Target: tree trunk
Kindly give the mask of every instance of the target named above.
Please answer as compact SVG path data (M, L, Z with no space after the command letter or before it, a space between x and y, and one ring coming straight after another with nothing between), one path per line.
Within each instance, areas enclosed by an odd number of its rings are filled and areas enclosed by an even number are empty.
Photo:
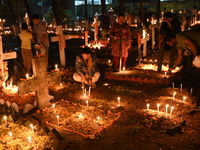
M120 14L124 14L124 10L125 12L124 7L124 0L119 0L119 12Z
M17 12L19 27L21 28L21 22L22 24L21 20L19 6L19 0L16 0L16 4Z
M85 19L88 20L88 13L87 4L87 0L85 0Z
M60 13L59 8L57 2L57 0L51 0L52 4L52 8L56 22L57 25L62 25L62 18L61 20L60 15L59 11Z
M31 14L29 5L27 0L24 0L27 11L27 12L29 19L32 30L34 27L34 25L32 19L32 15Z
M160 0L157 0L157 27L159 25L160 13Z
M146 26L145 19L143 7L142 2L143 1L139 0L140 7L141 13L141 15L142 19L141 17L143 25L145 28Z
M10 11L11 19L13 28L14 36L17 36L18 32L17 33L17 28L16 21L13 8L10 0L5 1L7 2L8 7Z
M104 29L105 27L105 18L104 13L106 13L106 9L105 0L101 0L101 4L102 16L102 23Z

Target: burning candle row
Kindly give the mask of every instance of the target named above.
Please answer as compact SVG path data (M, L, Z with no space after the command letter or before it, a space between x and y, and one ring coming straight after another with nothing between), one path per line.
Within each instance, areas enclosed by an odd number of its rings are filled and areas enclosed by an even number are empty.
M86 87L85 89L83 85L82 87L83 95L84 99L87 95L87 90ZM88 95L89 97L91 94L91 86L89 86Z
M12 132L7 133L9 134L11 142L12 140L13 142L13 136ZM29 143L32 143L32 140L31 136L28 136L27 138Z
M168 115L168 109L169 105L167 104L166 103L165 108L166 112L165 110L166 115ZM160 104L157 104L157 111L159 114L160 110ZM169 112L170 116L171 117L174 107L172 106L170 110L170 114ZM150 110L150 104L147 104L147 110Z
M182 93L183 88L183 84L180 84L180 90ZM173 81L172 83L172 87L174 90L175 86L175 83ZM194 93L193 92L193 88L190 89L190 94Z

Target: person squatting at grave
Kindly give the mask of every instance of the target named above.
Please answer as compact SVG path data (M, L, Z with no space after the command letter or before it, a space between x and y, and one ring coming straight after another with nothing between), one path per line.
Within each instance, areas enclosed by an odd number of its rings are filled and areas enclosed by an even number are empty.
M183 58L184 53L186 50L186 49L191 51L191 58L193 61L195 57L200 54L200 31L190 30L188 31L184 31L179 33L174 37L175 36L168 37L167 42L170 46L172 46L176 45L176 46L178 50L178 56L174 65L173 64L173 68L170 69L170 71L178 66L181 62ZM200 73L200 69L197 69L196 67L194 76L193 78L192 76L193 82L197 82L199 78ZM193 74L189 71L188 74L189 75ZM190 61L190 66L192 65L192 61Z
M96 66L96 55L92 53L90 49L88 47L84 47L86 48L83 48L81 54L76 57L76 61L75 63L76 67L76 71L73 76L73 79L78 82L82 82L82 86L86 85L84 84L91 85L92 85L92 88L95 88L96 86L95 82L97 82L100 76L100 74Z
M33 30L33 34L34 38L37 43L36 45L39 45L40 49L39 53L37 54L42 55L44 55L46 57L46 61L47 67L48 69L48 53L49 41L47 31L46 25L43 21L42 23L38 15L36 14L35 13L32 17L34 25L35 25Z
M28 26L24 21L22 24L22 31L19 35L21 42L21 51L23 62L25 68L27 73L30 75L32 74L31 69L32 71L32 58L33 56L31 46L31 42L33 42L33 37L31 32L29 31L28 30Z
M128 55L128 49L130 48L131 44L131 38L130 29L129 25L125 23L125 18L123 14L119 14L121 15L118 15L118 23L115 24L111 29L110 33L110 37L112 41L112 55L113 55L115 71L118 71L119 67L119 62L120 54L121 52L122 60L122 66L125 67L126 67L126 62Z
M159 37L159 42L158 46L159 50L158 56L159 54L158 61L158 71L161 71L162 64L164 57L164 55L169 55L168 60L169 58L169 68L172 68L175 60L175 55L176 57L177 53L176 47L171 47L166 43L166 39L170 36L174 36L178 33L181 32L181 25L180 21L176 18L175 18L171 12L166 12L163 21L160 26Z

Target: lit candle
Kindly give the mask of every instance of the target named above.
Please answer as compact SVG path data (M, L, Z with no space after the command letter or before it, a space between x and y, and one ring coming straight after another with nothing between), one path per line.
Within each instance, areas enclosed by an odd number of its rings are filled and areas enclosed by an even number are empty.
M123 72L124 74L125 72L125 67L122 68Z
M172 82L172 88L174 88L174 82Z
M184 95L183 100L184 103L186 99L186 98Z
M57 115L56 117L57 119L57 123L59 127L59 115Z
M26 74L26 79L28 79L29 78L29 74Z
M170 117L171 117L173 109L175 108L172 106L170 112Z
M7 126L7 116L4 116L5 123Z
M104 86L108 86L109 84L108 83L104 83Z
M168 113L168 109L169 105L167 103L166 108L166 115Z
M120 97L116 98L118 99L118 103L120 107Z
M9 132L9 134L12 142L13 139L12 132Z
M31 136L28 136L28 142L31 143L32 143L32 141Z
M60 85L61 88L63 86L61 82Z
M173 100L175 100L176 91L175 93L174 91L173 96Z
M100 121L100 117L98 115L97 119L98 123Z
M191 88L190 93L191 95L193 92L193 88Z
M180 84L180 91L182 91L182 84Z
M159 110L160 104L157 104L157 110L159 114Z
M91 90L91 86L89 86L89 91L88 96L90 96Z
M149 108L150 104L147 104L147 110L149 110Z
M83 96L85 99L86 95L85 92Z
M88 99L86 102L87 107L88 109Z
M59 68L58 67L57 63L55 66L55 69Z
M111 63L111 60L108 60L108 63Z
M55 104L52 104L53 111L55 111Z
M84 90L84 86L82 86L83 96L85 94Z
M30 127L34 133L34 129L33 124L30 124Z
M165 78L167 74L167 73L166 71L165 74Z

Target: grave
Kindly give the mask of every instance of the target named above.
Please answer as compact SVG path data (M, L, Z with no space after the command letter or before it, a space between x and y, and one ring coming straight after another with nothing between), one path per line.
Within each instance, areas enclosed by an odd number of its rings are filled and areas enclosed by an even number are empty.
M18 93L19 95L23 95L32 92L36 92L37 106L40 109L42 109L49 106L49 95L48 86L50 86L54 84L58 84L61 82L60 71L58 70L53 71L50 73L46 73L46 67L45 69L46 64L45 57L41 56L42 57L34 57L32 61L34 77L29 78L24 80L18 81L17 85L18 87Z

